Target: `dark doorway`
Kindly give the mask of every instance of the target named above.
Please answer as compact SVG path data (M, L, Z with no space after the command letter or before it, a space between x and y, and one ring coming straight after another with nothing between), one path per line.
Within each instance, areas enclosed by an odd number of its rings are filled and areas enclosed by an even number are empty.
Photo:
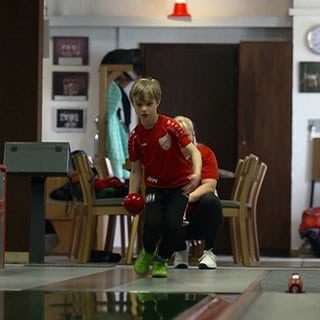
M238 45L223 44L219 45L201 44L142 44L141 47L146 75L157 78L161 83L164 95L158 112L171 116L183 114L194 120L198 141L209 145L215 152L221 168L233 170L237 156L237 117L236 113L237 107L237 67Z
M163 97L159 108L159 112L170 116L185 115L194 120L198 141L204 143L213 149L217 157L221 169L234 170L238 155L237 148L237 82L238 44L142 44L141 49L144 62L145 75L157 78L161 83L163 91ZM222 252L230 253L228 229L227 223L222 232L218 246ZM229 198L233 181L222 179L219 183L218 193L223 198Z

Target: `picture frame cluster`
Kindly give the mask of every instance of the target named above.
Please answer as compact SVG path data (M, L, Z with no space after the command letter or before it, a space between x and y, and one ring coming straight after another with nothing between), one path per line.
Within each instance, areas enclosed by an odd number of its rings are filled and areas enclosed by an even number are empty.
M82 106L78 103L74 106L70 106L66 104L63 107L63 102L78 101L88 101L89 73L82 70L74 71L74 67L80 67L89 65L89 41L88 37L57 36L53 38L53 66L63 66L62 71L58 70L52 71L52 100L61 102L61 106L54 108L54 131L59 132L84 132L86 129L86 108ZM72 67L73 71L68 71L65 67Z

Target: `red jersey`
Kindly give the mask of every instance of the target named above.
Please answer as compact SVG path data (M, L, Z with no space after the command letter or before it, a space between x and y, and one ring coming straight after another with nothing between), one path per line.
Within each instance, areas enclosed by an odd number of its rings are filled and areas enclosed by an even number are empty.
M219 179L219 172L217 160L215 155L213 151L207 146L198 143L197 147L201 154L202 158L202 162L201 179L214 179L218 181Z
M201 154L202 160L201 180L206 179L214 179L218 181L219 179L219 172L218 165L216 157L214 153L208 146L200 144L197 144L197 147ZM190 213L194 211L198 204L198 202L193 202L188 204L187 212ZM198 185L201 185L201 181L200 184Z
M151 129L145 129L140 122L130 134L128 144L129 157L132 162L140 160L144 168L144 173L145 185L158 188L171 188L184 185L191 181L187 178L190 174L190 166L182 153L181 148L187 146L191 141L188 136L176 121L169 117L162 115L158 115L158 121Z

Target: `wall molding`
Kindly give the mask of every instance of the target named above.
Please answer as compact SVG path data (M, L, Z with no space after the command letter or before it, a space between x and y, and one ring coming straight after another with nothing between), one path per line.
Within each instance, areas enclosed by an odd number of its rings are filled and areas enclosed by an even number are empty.
M289 15L292 16L320 16L320 7L318 8L299 8L289 9Z
M132 16L55 16L48 16L50 27L155 27L159 28L164 27L193 28L227 27L245 27L280 28L292 28L292 18L289 16L285 17L279 16L246 16L206 17L178 18L168 18L165 16L142 17Z

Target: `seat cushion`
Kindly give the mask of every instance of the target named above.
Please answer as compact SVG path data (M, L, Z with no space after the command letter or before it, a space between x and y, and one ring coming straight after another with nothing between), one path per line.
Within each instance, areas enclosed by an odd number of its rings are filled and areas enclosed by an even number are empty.
M229 200L221 200L222 208L240 208L240 203L239 201Z
M102 198L100 199L95 199L94 204L94 206L113 206L122 205L124 198Z

